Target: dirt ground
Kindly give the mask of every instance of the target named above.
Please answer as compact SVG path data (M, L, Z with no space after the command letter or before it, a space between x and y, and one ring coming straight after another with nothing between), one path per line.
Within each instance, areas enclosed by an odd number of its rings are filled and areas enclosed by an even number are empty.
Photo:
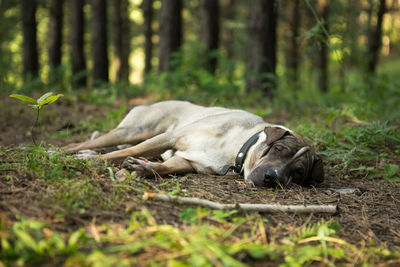
M173 185L179 180L180 189L186 196L202 198L223 203L270 203L293 204L338 204L339 212L333 215L314 215L310 216L287 214L261 214L274 225L284 224L288 227L297 227L309 221L317 221L322 218L339 222L341 226L339 236L354 244L367 245L373 242L387 246L393 249L400 249L400 184L381 179L375 179L369 180L362 177L344 178L333 170L333 162L326 166L326 180L316 187L304 188L294 185L280 190L249 187L243 182L243 178L238 176L226 176L226 177L191 174L184 176L160 177L141 181L151 190L161 187L158 186L166 181ZM0 177L0 211L10 216L18 214L23 216L47 219L55 212L51 205L43 201L39 207L37 201L43 199L48 187L45 181L40 183L32 181L29 176L22 176L10 183L4 180L5 172ZM55 104L48 108L48 113L41 118L42 127L36 138L55 145L61 145L87 138L88 133L74 132L74 127L83 117L92 116L102 118L109 108L99 107L92 105L74 105L63 102L62 104ZM22 144L31 142L30 133L30 127L34 120L32 110L25 106L17 105L16 101L2 97L1 101L0 126L0 144L9 146ZM142 201L138 193L132 192L130 200L125 202L124 206L101 212L93 209L97 221L112 222L128 220L130 215L126 211L133 202L137 206L146 206L153 211L158 222L176 225L181 224L178 215L183 206L154 201L150 203ZM56 223L58 228L66 231L93 222L93 216L76 214ZM72 137L55 139L50 137L52 133L67 127L71 128ZM106 189L110 184L110 180L104 178L97 181ZM336 189L352 189L352 193L342 193ZM280 117L275 120L280 121Z

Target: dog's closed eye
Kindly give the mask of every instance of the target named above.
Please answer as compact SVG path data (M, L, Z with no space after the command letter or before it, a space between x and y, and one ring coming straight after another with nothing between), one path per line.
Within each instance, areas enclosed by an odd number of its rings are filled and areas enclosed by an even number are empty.
M282 152L284 149L284 147L279 145L275 145L274 147L274 151L278 153Z

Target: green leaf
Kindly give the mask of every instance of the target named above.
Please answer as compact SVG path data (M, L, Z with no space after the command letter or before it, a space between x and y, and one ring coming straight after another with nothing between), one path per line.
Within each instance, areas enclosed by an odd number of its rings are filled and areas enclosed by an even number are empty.
M105 250L108 252L118 252L123 251L131 253L135 253L141 250L150 244L152 242L149 240L145 240L147 241L144 241L133 243L118 245L110 247Z
M258 247L252 247L248 249L247 250L247 251L252 258L259 259L264 258L266 255L266 249L260 246Z
M40 105L41 101L42 102L52 95L53 95L53 92L50 92L46 93L43 95L38 99L37 99L36 103Z
M238 213L238 210L214 210L213 213L213 219L218 220L224 219L229 217L233 215L234 214Z
M12 94L8 96L14 98L27 102L34 103L36 104L37 103L36 100L30 97L22 95L16 94Z
M30 248L35 251L37 250L37 245L34 239L26 232L25 232L22 230L15 229L14 231L19 240L21 241L23 245Z
M384 165L385 171L386 171L388 176L391 177L395 176L398 172L400 167L398 165L392 164L386 164Z
M68 240L68 247L74 249L76 249L77 246L79 241L85 233L80 229L71 234Z
M168 195L172 196L177 195L180 193L180 185L178 181L176 184L176 189L168 193Z
M59 94L57 95L50 96L44 100L40 102L39 103L40 107L42 107L42 106L50 104L54 102L59 98L64 95L60 94Z
M339 223L335 221L330 221L332 222L328 223L328 227L332 232L334 234L338 233L340 231L341 227Z
M0 241L0 244L2 248L2 253L12 253L13 247L14 246L10 244L10 243L6 238L2 238Z
M110 178L114 183L117 182L115 178L114 172L113 171L111 167L107 167L107 169L109 173Z
M189 208L182 210L179 214L179 216L180 220L185 221L187 223L195 223L200 219L197 216L197 210L193 208Z

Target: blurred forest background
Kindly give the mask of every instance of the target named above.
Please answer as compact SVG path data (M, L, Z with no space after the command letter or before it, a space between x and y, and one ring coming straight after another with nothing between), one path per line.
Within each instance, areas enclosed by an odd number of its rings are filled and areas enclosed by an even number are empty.
M150 94L158 98L173 98L220 104L263 105L270 103L292 108L301 107L336 106L360 118L399 118L400 86L398 74L400 70L400 0L394 0L269 0L185 0L69 0L0 0L0 88L3 93L18 92L33 94L37 91L74 92L91 92L92 97L105 98L112 96L130 96Z

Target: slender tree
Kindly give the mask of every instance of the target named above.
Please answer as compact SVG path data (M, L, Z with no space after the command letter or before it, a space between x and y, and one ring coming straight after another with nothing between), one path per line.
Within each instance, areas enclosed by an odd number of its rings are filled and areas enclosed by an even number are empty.
M72 82L73 86L86 86L86 61L84 51L84 13L83 15L84 0L70 0L70 20L71 26L70 30L71 48L71 52L72 70L73 78Z
M288 3L289 27L289 39L287 48L286 59L286 65L290 75L290 79L294 82L297 88L298 75L299 55L299 47L298 42L300 23L300 1L296 0L289 0Z
M344 45L350 48L349 55L345 57L346 65L351 66L355 66L359 65L360 61L359 48L359 44L358 42L361 25L359 19L360 13L362 9L361 4L362 4L360 0L351 0L347 5L345 10L348 21L345 29L343 46Z
M277 38L276 34L277 30L277 15L278 1L250 0L249 21L248 32L249 30L248 45L248 54L247 69L249 77L247 84L247 89L250 90L254 89L263 90L264 94L268 96L272 96L272 90L275 86L276 50L276 44Z
M92 36L93 56L93 60L94 64L93 69L93 78L95 82L102 81L107 83L109 79L108 70L109 66L107 46L107 30L106 26L107 18L107 4L106 0L92 0L92 8L93 12L92 19Z
M114 8L114 22L113 26L114 30L113 32L114 36L114 46L115 52L114 59L114 66L116 70L116 80L128 82L129 78L129 68L130 36L129 17L128 13L129 7L129 0L113 0Z
M217 59L216 50L218 49L219 41L219 30L220 26L219 19L219 0L200 0L199 4L200 10L200 40L204 43L206 47L207 61L207 68L211 73L215 72L217 65Z
M232 27L230 25L233 21L235 17L235 0L225 0L223 10L222 9L223 23L225 24L224 29L222 32L225 34L222 43L223 41L223 47L225 47L226 48L227 56L231 60L234 56L234 48L233 50L234 44L234 35Z
M153 46L152 40L153 34L152 24L153 22L153 0L143 0L142 5L144 20L144 25L145 47L145 66L144 70L146 74L150 72L152 67L151 63Z
M32 77L38 77L39 71L38 55L37 44L37 25L35 16L37 7L36 0L22 0L22 10L23 32L23 72L25 78Z
M320 27L319 36L320 38L318 55L317 56L318 78L318 84L321 91L326 92L328 91L328 72L329 50L329 25L328 21L329 17L329 0L317 0L317 10L319 19Z
M160 12L159 25L159 68L159 72L170 71L173 66L171 64L172 54L177 51L180 47L182 42L182 0L162 0L162 4Z
M371 28L371 32L369 36L368 42L367 59L367 71L370 73L374 73L378 62L378 58L380 50L382 43L382 30L383 18L386 11L386 0L379 0L379 4L376 16L376 23L375 28Z
M64 0L52 0L50 3L50 11L49 34L49 46L48 50L49 62L51 68L56 68L61 65L61 58L62 54L61 50L62 42L63 15L63 6Z

